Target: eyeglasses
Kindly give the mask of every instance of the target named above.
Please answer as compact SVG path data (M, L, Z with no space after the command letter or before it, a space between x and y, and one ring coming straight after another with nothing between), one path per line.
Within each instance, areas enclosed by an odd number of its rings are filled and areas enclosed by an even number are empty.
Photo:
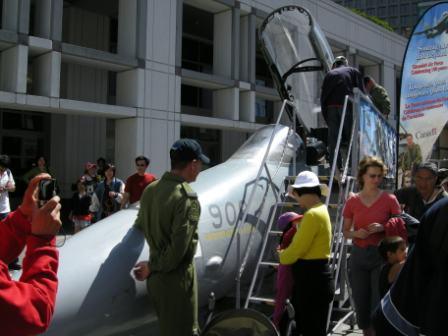
M369 178L373 179L376 178L382 178L383 176L383 174L368 174Z

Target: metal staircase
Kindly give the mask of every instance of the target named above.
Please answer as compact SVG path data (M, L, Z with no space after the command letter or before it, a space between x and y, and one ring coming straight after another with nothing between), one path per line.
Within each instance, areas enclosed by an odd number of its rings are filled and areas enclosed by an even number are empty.
M337 188L333 188L337 158L340 153L341 138L344 118L342 117L334 162L330 176L320 176L320 180L328 180L330 189L325 202L329 210L332 220L333 236L331 248L330 268L333 274L336 291L335 299L330 306L331 311L343 315L341 320L345 320L353 316L346 265L347 249L343 235L343 221L342 212L345 201L354 187L355 179L348 174L349 158L351 153L356 125L354 121L352 125L352 134L344 163L344 168L340 175L340 180ZM281 236L282 232L277 230L274 224L279 216L286 210L298 210L298 204L287 197L288 186L294 181L296 176L285 176L279 191L277 203L265 231L258 258L243 308L256 307L260 304L275 305L274 295L269 296L261 294L264 281L268 272L274 274L279 264L275 247L279 244L272 240ZM241 278L246 264L242 263L238 278ZM336 329L342 322L338 321L332 329ZM349 97L346 97L346 102L344 110L344 116ZM329 319L327 326L331 325Z

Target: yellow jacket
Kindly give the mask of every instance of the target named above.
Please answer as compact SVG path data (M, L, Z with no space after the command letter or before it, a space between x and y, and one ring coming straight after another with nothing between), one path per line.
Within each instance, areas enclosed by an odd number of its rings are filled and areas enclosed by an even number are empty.
M315 259L328 259L330 256L330 250L332 233L331 232L331 223L327 208L324 204L320 203L306 211L295 235L290 245L285 249L279 252L280 260L281 264L289 265L294 263L299 259L306 259L310 260Z

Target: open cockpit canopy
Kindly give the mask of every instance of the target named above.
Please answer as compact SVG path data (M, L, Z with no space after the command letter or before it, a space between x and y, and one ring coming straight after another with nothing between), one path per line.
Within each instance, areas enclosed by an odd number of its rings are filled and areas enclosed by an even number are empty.
M307 10L298 6L285 6L274 11L264 20L259 31L259 37L264 55L282 100L286 99L297 102L296 106L300 106L299 115L306 127L308 122L312 122L311 113L319 104L318 99L319 95L318 78L324 75L331 67L334 57L331 49L324 35L319 26Z

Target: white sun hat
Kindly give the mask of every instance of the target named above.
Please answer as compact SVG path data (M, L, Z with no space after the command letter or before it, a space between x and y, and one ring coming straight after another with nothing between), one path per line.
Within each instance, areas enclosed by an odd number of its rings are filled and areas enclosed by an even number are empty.
M319 186L321 190L322 195L324 196L328 195L328 186L325 184L321 184L317 175L314 173L310 171L302 171L302 172L298 174L293 185L290 187L295 188L310 188Z

